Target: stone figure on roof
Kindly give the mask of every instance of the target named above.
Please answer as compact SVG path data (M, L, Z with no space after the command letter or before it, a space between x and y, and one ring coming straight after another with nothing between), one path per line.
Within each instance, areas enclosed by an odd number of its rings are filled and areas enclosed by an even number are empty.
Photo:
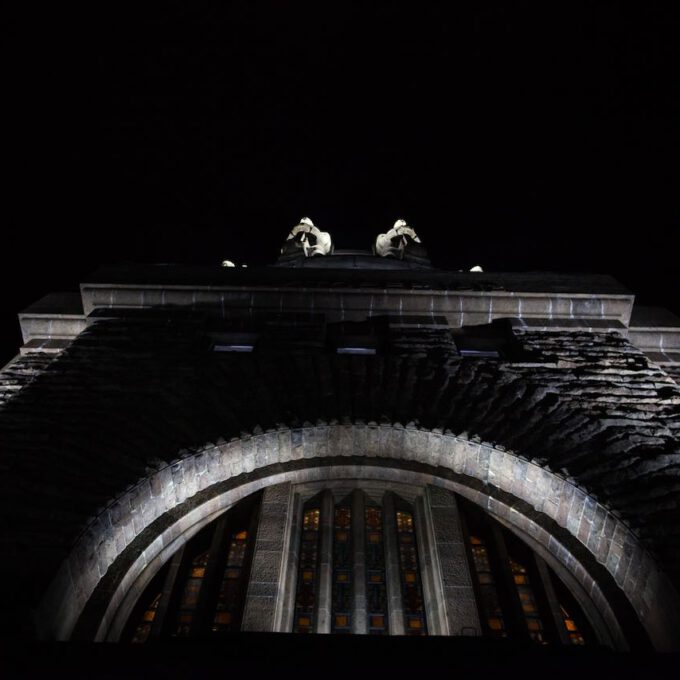
M303 217L300 221L290 232L281 250L281 255L294 255L302 252L305 257L309 257L327 255L332 252L332 240L329 233L320 231L313 223L311 219L307 217Z
M419 257L425 256L425 250L418 236L413 228L409 226L405 220L399 218L388 232L377 236L374 246L375 254L381 257L393 257L399 259L403 259L405 254L409 255L412 254Z

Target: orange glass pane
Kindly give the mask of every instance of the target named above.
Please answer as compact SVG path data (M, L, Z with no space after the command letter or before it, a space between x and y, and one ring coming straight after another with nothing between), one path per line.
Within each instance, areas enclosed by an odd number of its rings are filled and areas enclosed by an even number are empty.
M205 574L205 567L194 567L191 571L191 576L194 578L203 578Z
M376 544L380 542L380 535L381 534L372 532L368 534L368 539L369 543L374 544Z
M380 628L384 627L385 623L385 617L381 615L374 615L370 617L370 623L371 627L376 628Z
M335 536L337 542L343 543L348 541L348 532L344 531L336 531Z
M348 574L346 573L338 573L336 579L339 582L348 582L349 578Z
M231 621L231 613L227 612L217 612L214 619L215 623L223 625L228 625Z
M234 537L235 540L243 541L247 539L247 531L242 531L235 534Z
M535 619L531 618L533 619L527 619L527 625L530 631L538 631L542 630L542 626L539 620Z
M415 583L416 581L416 573L413 571L407 571L404 573L405 579L406 583Z
M382 581L382 576L383 575L374 573L370 575L370 582L375 583L381 583Z
M144 613L143 617L143 621L148 622L152 622L155 618L156 612L153 610L148 610Z
M474 536L470 536L470 543L473 545L482 545L482 542L478 537Z
M522 584L526 584L527 582L526 576L521 574L515 574L514 576L514 580L515 584L521 585Z
M408 625L410 629L418 629L422 628L422 624L420 620L418 619L409 619Z
M492 630L502 630L502 623L500 619L496 618L489 618L488 621L489 628Z
M311 624L311 618L302 616L298 618L298 625L301 626L310 626Z
M313 580L314 574L315 573L311 570L306 570L302 572L303 581L309 581Z
M348 616L346 615L336 615L335 619L335 623L336 627L344 627L348 626Z
M573 632L579 631L574 621L570 619L566 619L565 621L565 625L568 631Z

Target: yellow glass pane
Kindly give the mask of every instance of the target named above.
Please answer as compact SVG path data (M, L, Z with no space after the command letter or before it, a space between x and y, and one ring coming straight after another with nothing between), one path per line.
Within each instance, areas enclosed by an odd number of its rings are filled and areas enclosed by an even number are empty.
M489 628L492 630L502 630L503 627L501 619L497 618L489 618L488 621Z
M568 631L572 632L578 631L578 629L574 621L570 619L566 619L565 621L565 625Z
M307 627L311 625L311 619L308 617L302 616L298 618L298 625L300 626Z

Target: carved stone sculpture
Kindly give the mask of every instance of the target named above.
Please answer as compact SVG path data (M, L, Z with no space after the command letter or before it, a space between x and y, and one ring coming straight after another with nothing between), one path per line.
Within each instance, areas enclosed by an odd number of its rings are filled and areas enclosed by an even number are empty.
M413 254L419 257L423 256L425 252L420 240L414 229L409 226L404 220L400 219L395 222L393 227L385 234L379 234L376 239L374 247L375 253L381 257L393 257L399 259L403 259L405 254Z
M329 233L320 231L313 223L310 218L304 217L300 221L290 232L281 250L281 254L285 256L294 255L302 252L305 257L310 257L330 254L332 250L332 240Z

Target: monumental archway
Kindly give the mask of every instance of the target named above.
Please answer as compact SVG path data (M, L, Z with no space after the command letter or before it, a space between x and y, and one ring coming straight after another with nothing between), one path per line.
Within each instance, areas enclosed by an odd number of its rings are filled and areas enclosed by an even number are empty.
M278 429L204 447L151 474L116 499L87 527L53 582L40 608L41 635L46 638L115 639L137 596L162 564L201 528L252 492L279 484L339 479L373 479L448 489L478 504L533 546L599 611L613 647L625 648L636 618L659 649L673 649L677 628L674 624L676 593L630 529L607 508L567 478L500 446L447 432L392 425L349 423Z

